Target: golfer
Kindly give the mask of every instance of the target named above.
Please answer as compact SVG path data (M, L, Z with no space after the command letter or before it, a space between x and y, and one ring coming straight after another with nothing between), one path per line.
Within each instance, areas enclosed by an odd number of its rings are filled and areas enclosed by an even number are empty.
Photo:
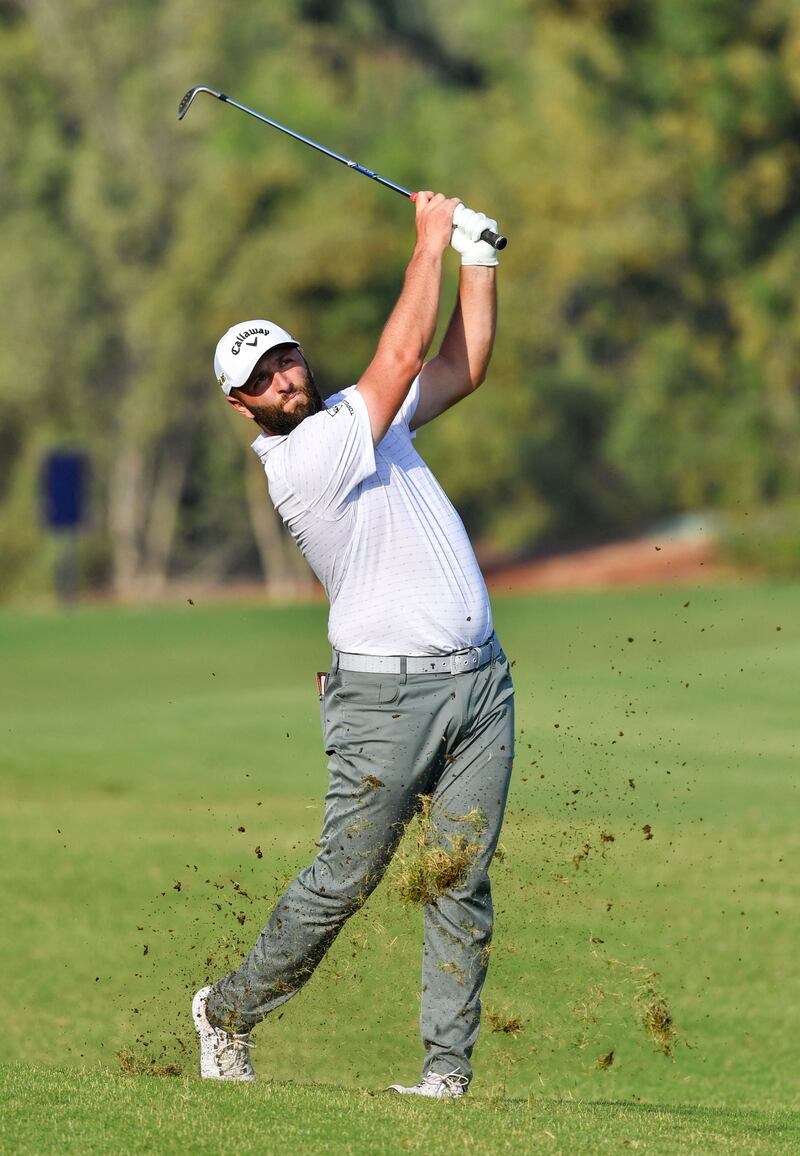
M252 446L264 464L271 499L328 594L332 663L321 700L329 783L319 853L287 888L241 968L194 995L193 1015L201 1046L201 1076L212 1079L253 1080L250 1030L303 987L346 922L380 882L408 821L422 809L427 843L445 866L445 880L425 894L421 1024L424 1059L420 1083L390 1087L395 1092L433 1097L463 1097L472 1078L471 1055L480 1028L480 996L487 969L493 918L488 872L503 818L513 758L513 690L508 663L493 630L488 594L462 521L414 447L415 431L476 390L483 380L492 350L496 320L496 251L477 236L496 222L474 213L465 227L452 227L457 200L423 191L416 198L416 241L401 293L360 382L323 402L299 342L270 320L246 321L229 329L217 346L214 370L231 406L262 429ZM449 244L462 255L458 299L438 355L425 362L437 323L443 258Z

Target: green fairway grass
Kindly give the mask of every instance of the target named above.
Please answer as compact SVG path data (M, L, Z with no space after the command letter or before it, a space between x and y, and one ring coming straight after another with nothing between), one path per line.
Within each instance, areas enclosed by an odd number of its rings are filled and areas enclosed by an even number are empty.
M104 1154L108 1152L198 1154L285 1153L362 1154L415 1152L438 1156L454 1153L568 1153L573 1156L636 1150L650 1154L695 1153L746 1156L762 1153L794 1155L800 1142L800 1122L795 1112L640 1104L635 1102L491 1098L477 1096L458 1103L411 1100L363 1091L272 1082L249 1086L201 1085L199 1080L128 1079L104 1070L46 1069L17 1066L0 1069L0 1094L5 1108L0 1119L0 1139L6 1151L32 1156L46 1152Z
M83 608L67 614L0 614L0 773L3 783L0 966L4 981L5 1093L22 1151L392 1150L393 1136L413 1151L598 1151L640 1146L648 1152L797 1151L798 1088L798 742L800 586L735 584L722 587L495 598L496 626L514 667L518 696L518 753L501 857L493 869L496 933L469 1105L407 1104L372 1095L391 1081L414 1082L421 1058L417 1033L421 914L400 904L390 876L350 924L305 990L256 1031L254 1061L261 1082L253 1089L200 1086L188 1002L195 989L221 974L246 951L287 878L314 855L326 783L313 672L326 668L325 606L185 605L154 609ZM136 1072L180 1067L180 1078L122 1074L118 1052ZM464 1110L443 1136L435 1111Z

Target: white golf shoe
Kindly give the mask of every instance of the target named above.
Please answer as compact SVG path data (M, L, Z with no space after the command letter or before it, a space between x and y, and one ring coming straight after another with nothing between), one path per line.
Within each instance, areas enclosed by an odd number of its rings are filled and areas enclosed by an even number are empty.
M203 1079L238 1081L252 1081L256 1078L250 1058L250 1033L230 1033L213 1026L206 1016L206 1001L212 987L207 986L200 989L193 998L192 1013L200 1044L200 1074Z
M451 1072L443 1075L431 1071L416 1085L407 1087L397 1084L389 1086L386 1090L405 1095L416 1095L437 1098L461 1098L466 1094L469 1081L458 1068Z

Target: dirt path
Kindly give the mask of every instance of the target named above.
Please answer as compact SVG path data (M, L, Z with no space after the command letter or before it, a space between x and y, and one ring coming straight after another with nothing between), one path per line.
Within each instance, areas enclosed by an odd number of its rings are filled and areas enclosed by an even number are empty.
M653 537L602 546L487 571L487 584L492 592L536 590L580 589L626 586L660 585L711 580L719 574L712 542L697 539L685 540Z

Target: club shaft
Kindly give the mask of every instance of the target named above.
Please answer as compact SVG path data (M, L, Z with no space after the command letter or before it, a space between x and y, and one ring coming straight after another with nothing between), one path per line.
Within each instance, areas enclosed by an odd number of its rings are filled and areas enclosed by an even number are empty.
M350 169L365 176L413 201L416 197L416 193L399 184L388 179L350 159L334 151L241 103L223 93L209 87L200 85L188 91L180 103L178 117L183 119L195 96L200 92L205 92L302 143L345 165ZM498 250L505 248L508 239L487 228L482 233L480 238Z
M393 190L408 198L412 197L412 191L384 177L348 158L275 121L229 97L221 92L219 99L237 108L258 120L297 140L335 160L339 161L351 169L376 181L385 187Z

